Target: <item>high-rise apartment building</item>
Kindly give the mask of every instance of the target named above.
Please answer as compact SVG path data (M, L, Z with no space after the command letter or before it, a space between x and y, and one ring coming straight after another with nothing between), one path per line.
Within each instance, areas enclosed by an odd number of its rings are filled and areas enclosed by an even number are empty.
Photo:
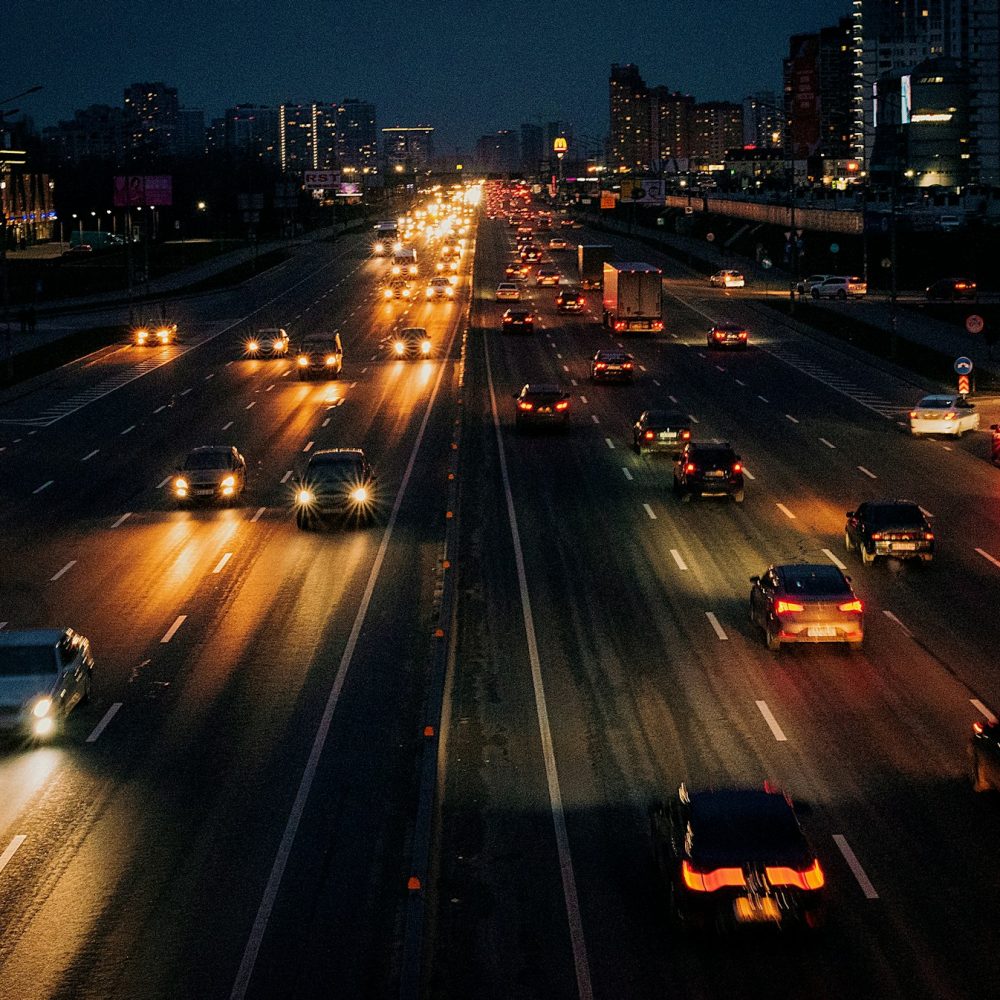
M772 91L762 91L746 96L743 101L743 146L761 149L771 149L781 146L785 130L784 100Z
M277 162L280 158L279 154L280 142L280 108L249 104L241 104L225 111L223 147L231 151L251 156L266 162Z
M286 103L279 107L279 162L283 172L298 172L317 169L316 138L316 105L311 103L305 104Z
M727 150L742 147L743 126L741 105L723 101L695 103L693 114L692 145L692 156L700 165L722 164Z
M523 123L521 127L521 170L531 176L537 175L542 170L542 162L548 158L547 154L544 150L543 132L541 127L530 123Z
M374 170L377 165L377 144L376 109L374 104L355 98L347 98L337 105L337 164L342 168L347 167L359 170Z
M131 158L154 160L160 157L175 155L178 135L179 104L177 88L168 86L161 82L143 82L132 84L124 90L124 112L127 125L127 152Z
M396 173L405 173L428 169L433 161L434 153L433 138L434 128L429 126L396 126L382 128L383 146L383 153L387 170Z
M125 154L127 129L125 115L122 109L105 105L92 105L75 112L73 118L43 129L42 135L45 145L56 157L60 163L75 164L88 159L122 162Z
M648 89L634 64L612 64L609 81L610 101L610 165L612 169L643 171L649 170L653 157L651 130L651 101Z
M672 91L663 85L649 90L650 118L650 138L652 153L652 161L662 168L673 161L688 160L691 156L695 101L693 96Z

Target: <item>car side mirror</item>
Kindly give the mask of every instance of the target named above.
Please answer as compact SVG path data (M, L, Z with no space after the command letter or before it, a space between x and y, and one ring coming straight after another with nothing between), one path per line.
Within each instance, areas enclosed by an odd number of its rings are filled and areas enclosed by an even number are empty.
M760 583L760 579L759 575L754 575L749 578L749 580L752 584L757 585Z
M844 579L849 583L851 582L852 578L850 575L845 575Z

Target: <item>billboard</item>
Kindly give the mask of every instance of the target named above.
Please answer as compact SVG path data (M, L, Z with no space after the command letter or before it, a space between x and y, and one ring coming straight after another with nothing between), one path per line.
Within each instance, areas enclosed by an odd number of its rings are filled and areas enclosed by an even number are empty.
M359 198L363 195L360 182L342 182L337 185L337 197Z
M665 184L663 180L658 178L634 178L621 181L621 201L648 204L663 204L665 200Z
M159 207L172 205L172 177L168 175L127 175L113 177L114 187L113 203L115 207L137 207L142 206Z
M337 171L315 170L315 171L304 171L304 185L306 189L313 190L318 190L334 188L340 183L340 173Z

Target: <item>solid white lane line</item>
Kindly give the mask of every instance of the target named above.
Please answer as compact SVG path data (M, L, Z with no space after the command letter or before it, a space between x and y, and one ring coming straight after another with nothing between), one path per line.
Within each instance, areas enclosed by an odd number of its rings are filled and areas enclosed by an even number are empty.
M171 477L167 476L157 485L157 489L161 489L166 486L169 482Z
M596 424L600 423L599 419L597 415L592 414L591 417L592 421Z
M70 561L59 570L50 578L50 582L54 582L60 579L64 575L76 564L77 560L74 559Z
M329 418L325 418L321 425L321 427L325 428L326 427L330 424L331 420L331 418L327 417Z
M179 615L161 639L159 643L164 644L169 643L188 616L184 615Z
M232 557L233 553L231 552L226 552L221 558L211 573L215 574L219 574Z
M582 395L580 395L580 399L582 403L587 404L588 400L586 396Z
M969 701L989 722L996 722L997 718L994 713L987 708L979 699L973 698Z
M254 406L255 406L256 402L257 401L251 401L244 409L248 410Z
M127 512L119 517L111 526L112 529L116 528L120 526L130 517L132 512Z
M188 394L193 391L193 388L189 388L184 390L179 393L180 396L184 396Z
M135 429L136 425L133 424L128 427L121 432L120 431L120 436L126 435L130 433Z
M314 445L314 441L310 440L303 448L303 452L308 452L312 449Z
M779 742L786 742L787 738L778 723L766 702L762 700L757 700L756 704L775 738Z
M111 705L105 714L86 739L85 742L90 743L96 742L107 726L122 706L122 702L116 702Z
M94 449L80 460L84 462L88 461L99 453L100 449Z
M612 439L608 438L604 438L609 449L613 450L615 449L615 445Z
M260 518L265 511L267 507L260 507L250 519L250 523L256 523Z
M504 448L488 350L484 350L493 419L518 579L525 632L549 797L575 970L579 1000L592 1000L593 992L576 882L548 712L540 658L533 620L524 559Z
M163 404L157 408L153 411L154 415L159 413L166 409L166 404Z
M20 847L26 839L26 835L15 835L6 848L0 856L0 872L2 872Z
M796 519L796 515L789 510L785 505L781 503L777 503L776 506L778 509L790 519Z
M243 1000L249 988L255 965L280 888L282 880L315 778L339 700L393 534L399 511L439 392L446 366L440 365L435 382L377 552L320 721L270 872L268 880L247 941L230 995L230 1000ZM589 1000L593 993L588 992L583 1000ZM498 420L494 401L494 420ZM453 333L449 349L455 338Z
M846 570L846 566L829 548L823 548L822 551L833 564L840 570Z
M998 568L1000 568L1000 561L982 549L977 547L975 550L978 554Z
M233 421L228 421L222 428L223 432L227 430L233 426Z
M282 484L286 483L291 478L292 474L292 470L288 470L283 476L280 481Z
M649 518L654 520L657 519L657 516L650 505L647 503L643 503L643 506Z
M860 886L867 899L875 899L879 898L877 893L853 851L844 836L840 834L834 834L833 838Z
M887 610L883 610L883 615L897 625L908 638L912 638L912 634L892 612Z
M769 403L769 400L761 395L756 396L760 400L765 403Z
M629 481L633 481L633 475L627 467L622 467L622 471L625 477Z
M798 424L800 421L793 416L789 414L785 414L785 418L794 424Z
M857 467L864 475L873 480L878 478L877 475L872 472L863 466L859 465Z
M705 612L706 616L717 636L720 640L727 641L729 637L719 622L716 616L713 612Z
M828 440L822 437L821 436L818 440L830 449L835 450L836 446Z
M671 549L670 553L680 571L688 571L688 567L678 549Z
M54 484L55 481L49 480L34 490L32 494L38 494Z
M755 481L756 477L749 471L744 464L743 469L744 476L751 481Z

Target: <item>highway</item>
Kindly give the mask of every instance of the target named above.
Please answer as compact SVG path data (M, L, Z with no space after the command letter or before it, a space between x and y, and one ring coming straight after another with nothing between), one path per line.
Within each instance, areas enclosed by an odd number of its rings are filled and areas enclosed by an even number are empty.
M983 432L954 443L911 439L899 422L922 389L783 326L772 312L708 284L628 238L574 229L573 240L614 243L621 255L665 268L665 334L614 340L601 328L599 291L579 317L555 314L555 289L525 285L538 319L534 335L502 335L493 293L512 252L507 225L482 216L455 302L383 303L365 233L311 246L240 288L176 302L182 342L166 349L116 346L10 390L0 400L0 622L7 628L71 624L96 650L95 695L53 745L7 745L0 757L0 998L418 998L401 989L410 861L446 525L447 470L456 426L460 431L453 616L444 698L421 987L423 998L881 997L964 998L982 993L996 977L991 913L1000 881L995 859L1000 806L971 791L965 748L972 721L999 709L997 585L1000 580L1000 514ZM828 878L830 924L811 938L760 933L699 941L672 926L652 855L647 809L680 785L758 784L767 779L792 795ZM867 608L863 651L817 646L768 652L746 616L750 576L779 561L843 564ZM634 454L630 426L644 408L674 403L693 416L696 438L731 440L748 469L746 503L675 500L669 459ZM312 449L363 446L380 476L379 514L371 528L296 531L291 492ZM939 552L932 565L862 564L843 544L844 512L875 496L907 496L932 514ZM249 495L238 506L176 509L163 486L190 447L235 443L250 466ZM251 329L272 324L300 334L339 328L346 351L341 381L299 383L289 360L244 361L240 345ZM573 394L568 432L515 433L512 395L528 380L559 381ZM437 346L430 362L393 361L379 342L401 321L428 327ZM589 356L620 342L640 364L634 385L591 385ZM705 329L720 317L748 323L752 347L738 354L705 349ZM553 262L571 276L573 253L555 250ZM468 326L464 382L458 356Z

